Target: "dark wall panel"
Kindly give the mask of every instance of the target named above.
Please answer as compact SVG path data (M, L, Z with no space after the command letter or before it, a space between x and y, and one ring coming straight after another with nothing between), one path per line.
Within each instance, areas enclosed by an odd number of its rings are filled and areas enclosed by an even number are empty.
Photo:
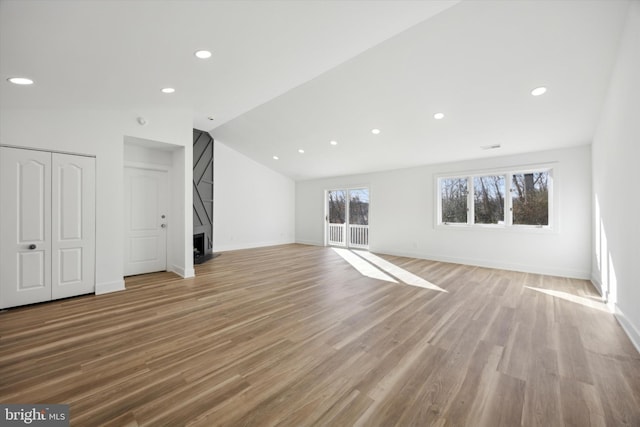
M201 232L205 232L205 248L207 252L211 252L213 239L213 181L214 177L213 160L213 138L206 132L195 129L193 131L193 222L194 234Z

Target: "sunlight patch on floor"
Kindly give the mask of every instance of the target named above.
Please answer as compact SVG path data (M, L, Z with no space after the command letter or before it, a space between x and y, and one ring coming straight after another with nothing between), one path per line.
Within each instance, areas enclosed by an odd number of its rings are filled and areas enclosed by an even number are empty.
M577 296L566 292L540 288L525 286L525 288L533 290L538 292L565 300L571 302L582 305L586 307L598 310L609 313L609 311L604 303L600 301L596 301L590 298Z
M358 250L354 252L387 273L395 277L404 283L410 285L443 292L447 292L447 291L432 283L388 261L372 253L365 251Z
M389 282L398 283L397 281L379 269L347 249L337 248L332 248L334 251L363 275L372 278Z
M333 247L333 250L362 274L368 277L395 283L401 283L409 285L442 292L447 292L446 290L390 262L367 251L361 250L353 250Z

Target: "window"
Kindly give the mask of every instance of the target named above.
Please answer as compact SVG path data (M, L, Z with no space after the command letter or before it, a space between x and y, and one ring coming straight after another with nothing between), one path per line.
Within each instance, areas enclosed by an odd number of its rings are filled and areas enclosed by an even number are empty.
M369 223L368 216L369 218L369 192L368 187L364 189L352 189L348 191L349 195L349 223L353 225L368 225Z
M440 181L442 214L441 218L443 223L467 223L467 215L468 183L466 178L445 178Z
M473 178L474 196L474 224L504 224L505 214L505 175L493 175L491 176L481 176Z
M551 222L552 168L540 168L533 170L470 174L465 176L447 176L438 178L438 225L471 225L509 227L514 226L527 227L550 228Z
M548 193L549 171L543 171L541 172L522 173L512 174L512 181L511 193L512 205L512 220L514 225L524 225L549 226L549 208Z

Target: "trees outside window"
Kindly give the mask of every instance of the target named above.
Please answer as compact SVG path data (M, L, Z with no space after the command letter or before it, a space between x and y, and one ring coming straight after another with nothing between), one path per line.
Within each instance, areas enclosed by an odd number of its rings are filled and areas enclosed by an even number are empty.
M333 190L328 192L329 214L329 222L333 224L344 224L346 216L346 190Z
M328 191L329 217L329 223L334 224L344 224L346 221L347 197L349 197L349 223L353 225L369 225L369 193L368 189L352 189L350 190L332 190Z
M551 223L550 219L552 169L539 170L522 172L518 171L493 174L482 174L466 176L444 177L438 179L438 225L493 225L505 227L518 226L549 227Z
M440 180L441 208L441 214L442 223L467 223L468 182L467 178L445 178Z
M511 190L513 224L520 225L530 225L545 226L549 225L549 194L548 190L549 174L548 170L543 172L523 173L513 174Z
M474 194L474 224L504 224L505 214L505 175L494 175L492 176L482 176L473 178Z
M368 189L353 189L349 191L349 222L353 225L369 225L369 193Z

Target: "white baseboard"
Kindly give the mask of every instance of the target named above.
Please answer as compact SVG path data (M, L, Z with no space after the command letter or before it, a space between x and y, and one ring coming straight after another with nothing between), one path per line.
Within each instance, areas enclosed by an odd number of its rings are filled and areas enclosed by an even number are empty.
M308 240L310 241L304 240L296 240L295 243L299 244L317 246L323 246L325 245L321 242L315 241Z
M636 349L640 354L640 332L628 319L626 315L622 312L617 304L613 304L613 308L614 314L619 323L630 339Z
M607 303L607 307L612 311L616 319L623 329L638 352L640 353L640 331L629 321L627 316L622 311L616 303ZM592 275L591 282L594 287L602 297L603 301L607 302L608 295L604 295L600 280L594 275Z
M451 257L399 250L371 248L370 250L376 253L436 261L499 269L522 272L588 280L592 278L590 272L564 269L551 268L518 264L511 264L498 261ZM325 246L322 242L307 240L296 240L296 243L317 246Z
M608 295L606 295L603 291L602 285L600 281L596 276L592 274L590 281L593 286L600 295L601 296L603 301L606 303L608 299Z
M187 278L195 277L195 272L194 268L187 268L187 269L174 265L172 265L169 270L170 271L175 273L181 277L186 279Z
M517 264L504 263L499 261L464 258L450 257L435 255L404 251L388 250L381 250L371 249L371 251L384 254L437 261L451 263L513 271L554 276L580 279L587 280L591 279L591 272L586 272L578 271Z
M258 248L262 247L275 246L296 243L292 240L288 240L286 241L257 242L248 243L230 244L218 245L214 245L213 252L221 252L237 250L246 249Z
M590 281L593 286L600 295L600 296L604 297L601 284L599 280L594 276L592 275L590 279Z
M96 283L95 290L95 294L98 295L125 290L125 283L123 278L122 280L118 280L110 282Z

